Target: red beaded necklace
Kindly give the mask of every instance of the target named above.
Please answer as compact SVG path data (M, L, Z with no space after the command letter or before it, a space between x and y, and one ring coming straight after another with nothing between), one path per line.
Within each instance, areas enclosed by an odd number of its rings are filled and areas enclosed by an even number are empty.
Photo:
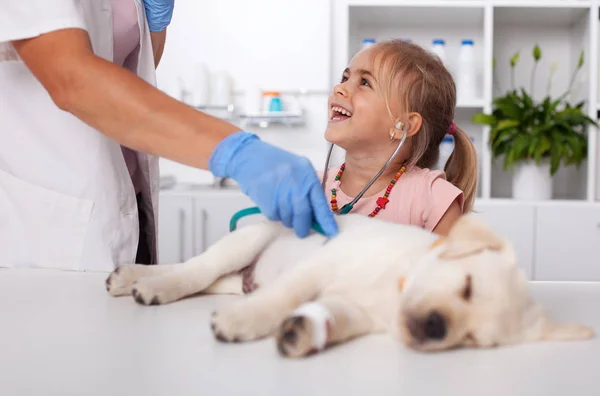
M384 195L376 200L377 206L367 217L373 217L377 215L382 209L384 209L389 201L389 195L392 189L401 175L405 172L406 168L404 162L399 170L389 184ZM345 169L345 163L341 165L341 166L335 178L334 187L331 191L332 195L331 202L331 210L336 211L339 209L337 203L337 189L339 185L341 177Z

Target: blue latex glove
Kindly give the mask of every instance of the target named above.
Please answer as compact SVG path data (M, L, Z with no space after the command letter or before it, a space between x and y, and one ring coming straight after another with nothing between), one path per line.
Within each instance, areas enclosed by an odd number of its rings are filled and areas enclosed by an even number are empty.
M174 0L143 0L150 32L158 32L163 30L170 24L174 7Z
M338 234L338 228L333 213L330 209L315 170L308 160L261 141L256 135L245 132L238 132L227 137L216 147L209 161L209 167L214 176L231 178L237 182L244 193L253 200L267 218L273 221L281 221L287 228L292 228L299 237L307 236L315 219L327 236L332 237Z

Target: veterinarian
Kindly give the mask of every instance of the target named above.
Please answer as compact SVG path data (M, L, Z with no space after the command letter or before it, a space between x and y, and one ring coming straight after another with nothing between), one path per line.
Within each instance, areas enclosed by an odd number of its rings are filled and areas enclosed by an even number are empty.
M307 235L314 217L329 235L337 234L337 227L316 174L309 161L265 143L235 126L186 106L155 88L155 68L161 57L175 0L44 0L30 1L0 0L0 266L28 266L71 269L112 269L116 265L130 262L157 263L158 155L196 168L209 169L215 176L233 178L270 219L283 222L301 237Z

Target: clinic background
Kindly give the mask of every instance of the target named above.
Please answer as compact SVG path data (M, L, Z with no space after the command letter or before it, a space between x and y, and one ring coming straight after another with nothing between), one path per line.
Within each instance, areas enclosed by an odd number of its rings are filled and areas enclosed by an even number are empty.
M492 111L492 100L510 88L510 59L516 51L521 55L515 71L516 85L535 92L534 99L542 99L547 91L548 79L552 80L550 95L557 98L566 89L583 49L585 63L574 84L572 104L585 99L585 112L596 119L599 105L598 53L600 48L598 0L408 0L307 0L300 2L269 0L221 0L217 2L177 0L172 22L168 30L165 50L157 75L159 88L180 100L231 121L267 141L310 159L317 170L322 168L329 147L323 136L327 121L327 97L352 56L369 42L395 38L412 41L439 54L453 74L458 85L457 124L471 136L479 155L479 184L476 211L514 243L522 266L532 280L600 280L600 266L594 249L600 241L600 179L599 143L594 126L587 129L588 153L580 167L561 167L553 178L544 177L544 171L532 167L524 183L517 183L513 172L502 169L502 160L494 160L488 147L489 128L472 122L473 114ZM164 187L161 197L161 262L182 260L200 252L227 232L229 219L236 210L253 204L234 187L220 186L210 173L161 159L161 173ZM537 43L544 54L538 66L534 86L530 85L533 62L531 51ZM527 200L519 199L524 184L537 186ZM442 163L452 149L451 138L442 145ZM332 164L340 164L344 152L337 147ZM548 196L539 194L549 182ZM566 242L570 249L562 250Z

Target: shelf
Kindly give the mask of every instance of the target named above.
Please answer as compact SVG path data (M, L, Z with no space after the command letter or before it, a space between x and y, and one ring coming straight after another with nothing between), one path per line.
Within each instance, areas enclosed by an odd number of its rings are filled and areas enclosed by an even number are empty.
M588 7L566 6L558 6L553 4L553 8L533 6L511 4L503 7L497 7L494 11L495 24L506 26L516 26L521 28L544 27L570 28L579 23L589 12Z
M482 99L474 99L476 100L463 101L457 102L456 108L459 109L482 109L485 105L485 101Z
M539 9L544 8L589 8L592 3L590 0L549 0L545 1L541 0L526 0L522 1L518 0L494 0L490 3L495 7L499 8L503 7L526 8L535 8Z
M284 111L280 112L264 112L253 114L238 114L237 116L244 126L257 126L262 128L266 128L273 125L292 126L301 126L305 124L305 116L303 112L287 112Z
M424 26L439 28L459 28L472 27L481 28L483 25L483 17L484 11L483 7L473 4L469 7L463 7L459 8L455 7L441 6L431 7L424 3L417 6L397 6L351 5L349 9L349 15L350 25L361 26L376 24L380 28L384 26L393 27L398 29L411 28L420 28Z

